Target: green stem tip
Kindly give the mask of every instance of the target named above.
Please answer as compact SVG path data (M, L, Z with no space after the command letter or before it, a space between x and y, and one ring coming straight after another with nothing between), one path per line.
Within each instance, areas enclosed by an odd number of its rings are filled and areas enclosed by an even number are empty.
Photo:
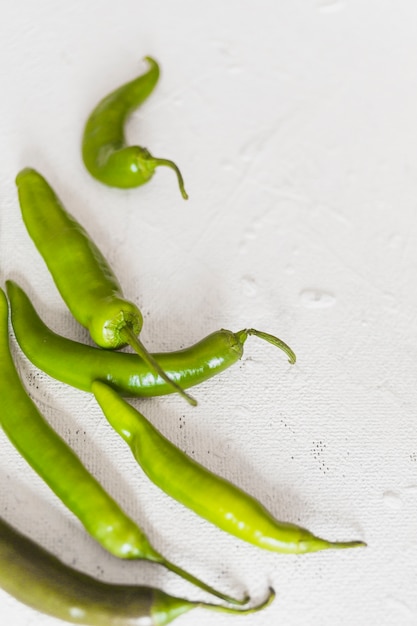
M140 340L129 326L124 326L120 332L121 339L126 342L156 373L188 402L192 406L197 406L197 401L187 393L173 380L169 376L161 367L152 355L148 351Z
M206 608L211 610L225 613L238 614L243 614L245 615L254 613L260 611L264 609L272 603L276 595L275 591L271 588L269 588L269 592L267 597L264 601L257 605L252 607L244 608L240 609L231 607L227 607L205 603L200 602L196 603L196 607Z
M247 594L240 600L226 594L221 593L215 589L171 562L162 557L158 562L187 581L214 596L228 603L236 605L243 605L247 604L250 598Z
M296 356L293 350L283 341L277 337L265 332L261 331L251 328L248 329L244 329L235 334L238 336L240 342L243 344L248 336L252 335L256 336L261 339L266 341L271 344L280 349L287 354L290 365L296 363Z
M156 167L157 166L165 166L170 168L174 170L177 176L179 186L182 197L186 200L188 199L188 195L185 189L184 182L182 175L177 165L172 161L167 159L152 157Z
M165 626L173 621L181 615L193 609L200 608L223 613L248 615L260 611L264 609L271 604L275 597L275 591L270 587L267 599L255 606L243 608L230 607L202 602L185 600L186 599L170 596L159 590L154 592L154 601L152 611L153 622L157 626Z

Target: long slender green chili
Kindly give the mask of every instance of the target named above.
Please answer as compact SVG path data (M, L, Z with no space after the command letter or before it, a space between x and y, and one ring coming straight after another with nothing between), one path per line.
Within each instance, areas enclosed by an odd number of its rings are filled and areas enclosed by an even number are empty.
M232 597L220 593L169 561L153 548L142 530L123 511L87 470L76 455L60 436L55 432L43 417L27 394L17 372L10 352L8 333L8 307L5 293L0 289L0 402L1 408L0 425L11 442L28 463L84 526L88 533L104 548L115 556L125 559L144 559L159 563L188 581L220 598L229 602L236 602Z
M52 377L85 391L91 391L91 383L96 379L106 382L123 395L146 397L170 393L174 390L159 376L150 370L147 364L135 354L119 352L110 352L67 339L51 331L40 318L26 294L14 281L7 281L7 291L11 306L11 318L16 338L22 350L32 363ZM246 329L236 333L226 330L221 330L211 334L196 344L180 351L153 355L164 371L184 389L202 382L223 371L241 358L245 341L249 335L256 335L272 343L286 352L291 362L295 362L295 356L289 347L276 337L251 329Z
M231 483L211 472L186 455L161 434L145 417L120 397L118 393L104 383L97 381L92 384L92 390L104 414L111 425L130 447L135 458L147 476L166 493L221 529L243 540L270 551L286 553L306 553L332 548L352 548L366 545L362 541L333 542L315 536L307 530L296 525L276 520L263 506L260 502Z
M106 583L87 575L64 564L50 553L0 519L0 587L19 601L40 612L74 624L82 624L88 626L152 626L165 626L186 612L199 607L209 610L235 614L250 614L265 608L273 601L275 593L271 590L266 601L255 607L240 609L187 600L169 595L158 589L149 587Z
M129 344L141 358L169 384L192 404L196 404L195 400L185 393L175 381L171 380L149 353L137 336L142 328L143 318L137 306L124 298L120 284L103 256L81 225L66 211L56 194L45 179L35 170L28 168L21 171L16 179L22 216L28 232L47 265L57 287L68 307L78 322L88 329L93 340L102 348L116 349Z
M127 146L124 131L124 127L127 119L131 114L152 92L159 78L159 67L156 61L150 57L144 57L150 66L148 71L134 80L120 87L105 97L96 107L88 118L84 131L82 143L82 154L85 166L92 176L106 185L122 188L130 188L139 186L150 180L158 166L167 166L173 169L177 176L181 193L184 199L188 198L179 168L170 160L153 157L146 148L135 146Z

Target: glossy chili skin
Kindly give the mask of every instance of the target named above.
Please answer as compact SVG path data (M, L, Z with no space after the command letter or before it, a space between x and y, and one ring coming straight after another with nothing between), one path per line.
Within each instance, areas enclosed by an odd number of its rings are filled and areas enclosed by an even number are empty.
M45 262L62 297L76 320L88 330L94 342L102 348L117 349L128 343L161 377L192 404L196 404L195 400L190 397L173 381L166 374L152 358L137 336L142 328L143 319L140 311L135 304L124 298L120 284L104 257L82 226L68 213L46 179L34 169L26 168L19 173L16 179L22 216L28 232Z
M137 107L145 101L152 92L159 79L160 71L157 63L152 57L146 57L149 68L146 73L116 89L100 101L89 116L84 129L82 144L82 155L85 166L92 176L101 182L113 187L126 188L137 187L149 181L155 173L155 169L159 166L168 166L176 172L181 193L184 199L188 198L180 171L172 161L153 157L147 149L139 146L127 146L124 130L127 119Z
M143 532L88 471L74 452L46 421L26 392L17 372L10 352L8 333L8 304L4 293L0 288L0 426L11 442L22 456L66 506L80 521L88 532L102 547L115 556L124 559L144 559L158 563L169 569L193 584L226 601L241 603L233 598L219 592L176 565L170 562L154 549Z
M230 613L249 613L259 610L271 602L273 598L273 591L264 604L250 609L235 609L191 601L169 595L158 589L150 587L107 583L94 578L66 565L50 553L0 519L0 587L19 601L42 613L70 623L92 626L165 626L181 615L195 608L200 607Z
M108 626L118 623L123 624L131 624L132 618L150 615L154 601L154 591L149 588L106 584L67 566L27 537L17 532L4 522L0 520L0 587L21 602L41 612L71 623Z
M216 475L186 455L161 434L147 419L125 401L112 388L97 380L92 386L93 392L106 418L119 435L127 442L135 458L148 477L166 493L196 513L214 524L221 529L243 540L270 551L297 554L317 551L332 548L350 548L366 545L361 541L343 542L333 542L317 537L309 531L294 524L279 521L257 500L230 482Z
M135 354L119 352L110 352L67 339L55 333L46 326L37 313L25 292L14 281L7 281L7 292L10 299L12 324L16 338L22 350L32 363L52 377L85 391L91 391L91 383L97 379L106 382L123 395L146 397L168 394L174 391L160 376L150 370L148 365ZM238 361L242 356L247 335L245 331L236 333L226 330L221 330L211 334L191 347L171 353L159 353L153 355L167 374L183 388L196 385L218 374Z
M104 490L60 436L50 427L26 392L17 373L9 348L8 329L8 307L4 292L0 290L0 398L1 410L0 425L9 439L25 459L69 509L74 513L93 537L97 539L102 546L116 556L124 558L140 558L148 552L153 553L143 533Z
M143 321L142 314L136 305L124 298L120 284L104 257L85 230L66 210L46 179L34 169L26 168L19 173L16 180L22 216L28 232L44 260L63 299L77 321L89 331L94 342L101 347L113 349L126 345L126 341L120 334L120 330L127 325L137 334L141 331Z
M22 350L31 362L49 375L65 383L86 391L91 391L91 383L97 379L106 382L124 396L150 397L174 393L174 389L135 354L119 352L109 352L65 338L49 329L40 318L25 292L14 281L7 281L7 291L11 306L11 319L16 338ZM236 333L223 329L209 335L197 343L185 349L168 353L159 353L152 355L171 379L175 381L184 389L198 384L220 373L235 363L242 357L245 342L252 329L240 331ZM286 345L288 356L292 353ZM295 360L295 354L291 361Z

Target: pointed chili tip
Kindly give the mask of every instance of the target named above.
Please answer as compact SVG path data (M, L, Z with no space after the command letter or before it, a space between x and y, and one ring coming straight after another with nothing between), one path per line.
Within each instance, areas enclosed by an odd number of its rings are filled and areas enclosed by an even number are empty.
M38 173L34 169L29 167L25 167L19 171L15 178L15 183L18 187L20 183L26 176L34 174L36 175Z
M314 537L307 543L308 547L307 552L314 552L329 549L349 549L353 548L366 547L367 544L362 541L335 542L326 540L318 537Z
M158 75L159 73L159 66L158 62L152 57L150 56L147 56L143 57L143 60L152 66L151 70L153 68L158 70Z
M367 546L366 542L360 541L352 541L350 542L335 542L330 544L331 549L332 548L339 549L347 549L361 547L367 547Z

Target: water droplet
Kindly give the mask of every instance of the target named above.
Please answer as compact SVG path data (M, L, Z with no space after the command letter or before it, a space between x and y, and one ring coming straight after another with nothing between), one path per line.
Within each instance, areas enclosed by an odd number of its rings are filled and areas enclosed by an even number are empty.
M390 508L395 509L399 509L401 508L403 504L401 498L401 497L398 493L391 491L386 491L383 495L383 500L385 505Z
M245 234L245 238L249 240L254 240L256 237L257 236L255 231L253 230L255 229L248 229Z
M390 236L387 243L387 247L390 249L401 249L403 246L403 241L401 235L397 234L395 234Z
M227 57L232 57L232 55L229 44L223 41L219 40L214 40L213 39L212 44L219 52L221 54Z
M241 405L237 405L234 410L234 414L239 417L248 418L252 417L251 416L251 411L246 407Z
M300 292L300 298L303 305L307 308L326 308L330 307L334 305L336 300L335 296L333 294L316 289L307 289Z
M232 162L228 160L224 160L221 165L222 169L227 172L229 172L233 170L234 168L234 166Z
M252 297L256 295L257 291L257 286L255 281L252 277L248 276L244 276L241 280L242 289L244 294Z
M386 604L386 609L390 612L397 614L397 618L408 618L412 616L412 612L409 606L403 601L393 597L388 597L385 602Z
M248 246L246 241L241 241L238 247L240 255L241 254L246 254L248 250Z
M342 0L317 0L317 7L320 12L327 13L339 11L345 7L345 2Z

